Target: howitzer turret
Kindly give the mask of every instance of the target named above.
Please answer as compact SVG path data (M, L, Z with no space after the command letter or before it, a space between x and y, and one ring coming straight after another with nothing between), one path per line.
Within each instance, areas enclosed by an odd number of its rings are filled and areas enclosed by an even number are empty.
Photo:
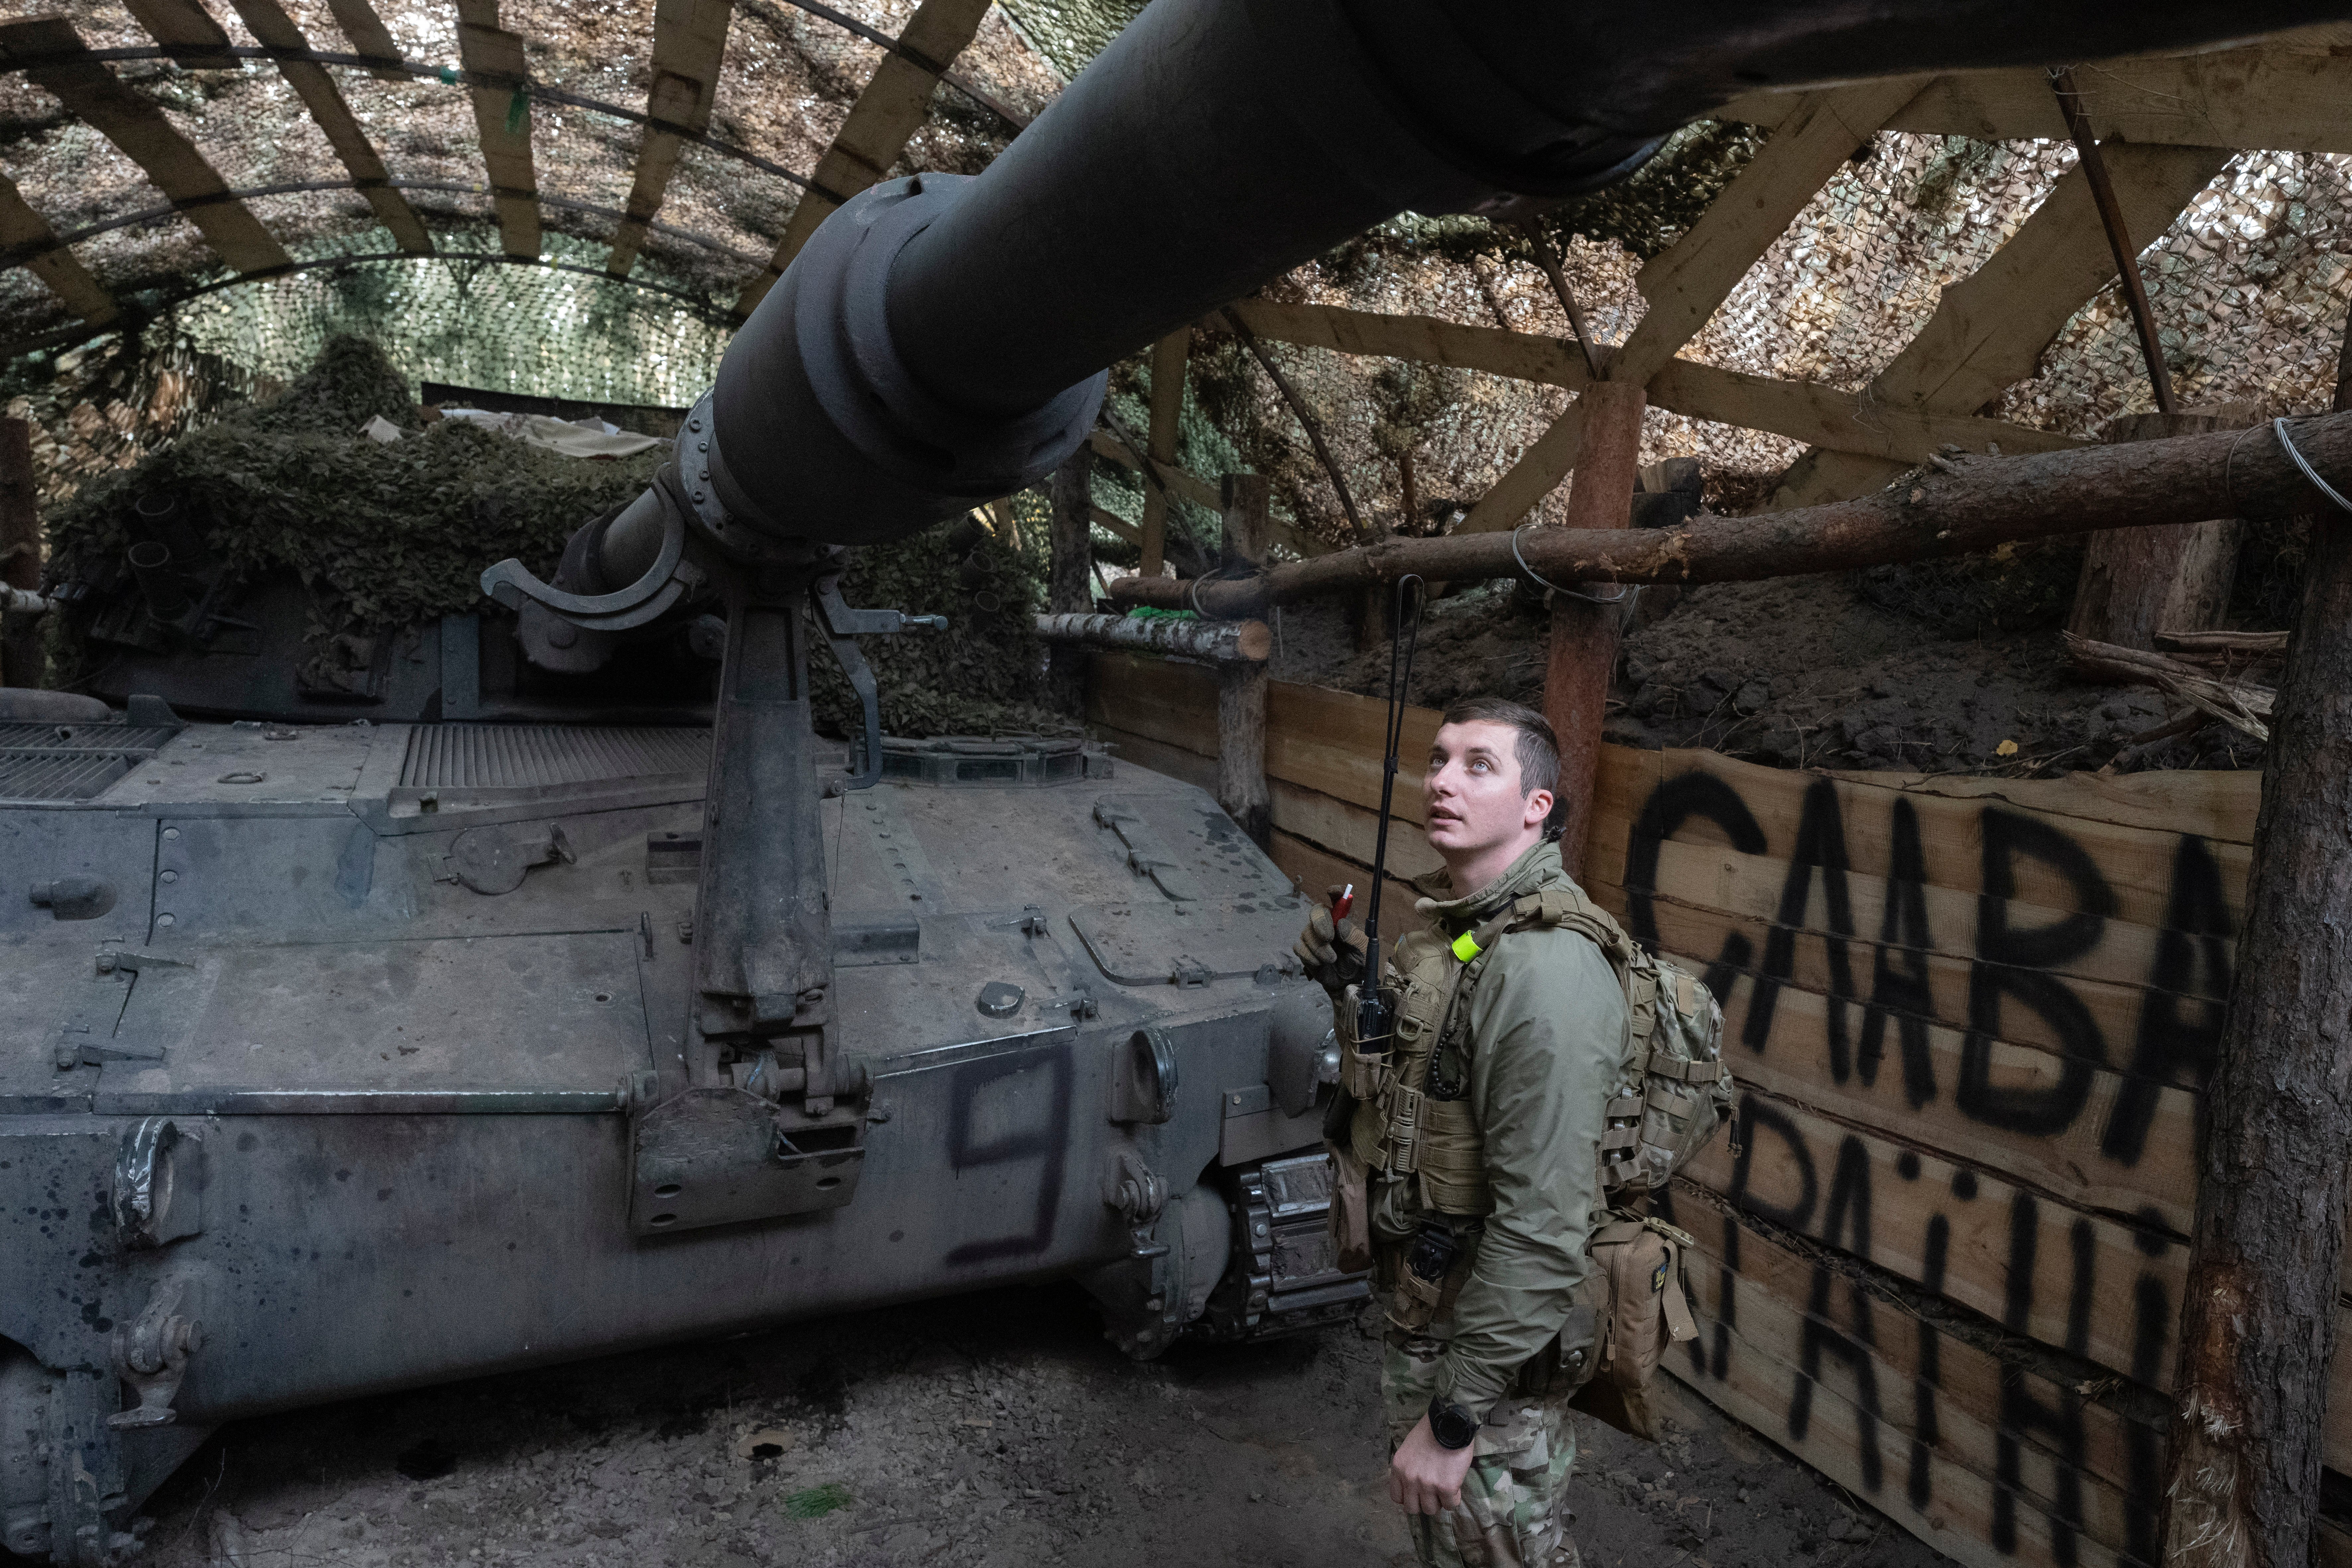
M1512 213L1634 167L1676 125L1756 85L2118 54L2322 19L2337 7L1901 3L1535 8L1402 0L1160 0L982 175L887 181L835 213L744 326L655 487L576 537L552 583L504 562L483 575L533 668L576 678L641 675L647 648L724 649L708 732L690 724L482 721L481 643L444 625L405 723L298 724L257 697L234 723L188 724L152 700L117 720L0 725L0 1533L8 1551L91 1565L130 1550L135 1506L219 1421L311 1402L1012 1279L1080 1279L1129 1349L1285 1331L1353 1311L1366 1292L1324 1250L1318 1106L1331 1075L1329 1003L1284 956L1304 910L1286 880L1205 795L1075 742L886 740L856 638L922 630L842 598L842 550L902 537L1042 479L1087 437L1110 361L1400 211ZM126 578L142 596L124 637L212 637L226 595L216 563L160 515ZM846 669L864 717L845 751L811 729L812 641Z

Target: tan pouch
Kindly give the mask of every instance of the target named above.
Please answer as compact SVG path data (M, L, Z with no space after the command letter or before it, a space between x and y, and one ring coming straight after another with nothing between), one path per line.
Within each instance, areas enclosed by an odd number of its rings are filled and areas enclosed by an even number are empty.
M1682 1279L1682 1253L1693 1238L1659 1220L1630 1217L1612 1211L1596 1228L1589 1250L1592 1262L1570 1325L1580 1324L1581 1309L1591 1307L1597 1342L1587 1354L1588 1379L1571 1405L1631 1435L1655 1441L1656 1425L1648 1391L1668 1344L1697 1337ZM1563 1366L1570 1366L1572 1347L1564 1330L1561 1343Z
M1372 1256L1369 1213L1368 1167L1349 1143L1328 1145L1335 1169L1328 1214L1328 1233L1335 1250L1335 1267L1342 1272L1357 1273L1371 1267Z

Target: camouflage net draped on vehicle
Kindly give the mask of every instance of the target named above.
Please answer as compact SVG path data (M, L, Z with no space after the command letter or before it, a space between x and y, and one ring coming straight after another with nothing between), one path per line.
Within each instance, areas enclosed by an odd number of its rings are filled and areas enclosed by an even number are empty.
M496 560L515 556L542 576L551 573L568 536L585 521L634 499L667 458L661 448L619 460L569 458L463 422L428 422L389 359L368 340L342 335L278 397L234 410L125 468L97 476L52 516L52 579L88 575L129 548L137 500L156 491L177 494L216 557L241 577L289 570L312 590L318 609L310 640L373 634L483 606L478 574ZM886 729L907 736L1074 729L1036 704L1044 658L1034 630L1040 568L974 520L896 544L852 551L843 586L852 603L947 616L947 632L865 639L880 684ZM825 651L813 658L819 724L839 734L857 723L852 693ZM361 433L377 416L400 428L401 439L383 443ZM61 651L72 666L79 656L69 637Z

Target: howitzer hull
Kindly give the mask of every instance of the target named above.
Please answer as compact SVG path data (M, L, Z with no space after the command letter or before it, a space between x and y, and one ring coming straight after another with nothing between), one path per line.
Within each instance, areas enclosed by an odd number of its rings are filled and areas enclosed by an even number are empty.
M77 1562L105 1556L138 1503L218 1422L320 1401L1016 1280L1083 1279L1121 1343L1150 1354L1184 1329L1241 1338L1349 1311L1365 1289L1322 1260L1319 1177L1317 1130L1328 1004L1286 957L1303 909L1286 881L1202 793L1068 742L897 748L884 784L822 805L842 1045L873 1083L852 1128L813 1136L766 1084L689 1076L678 1045L690 981L704 731L517 726L186 727L85 796L0 803L0 1494L9 1550ZM142 739L93 726L88 751Z

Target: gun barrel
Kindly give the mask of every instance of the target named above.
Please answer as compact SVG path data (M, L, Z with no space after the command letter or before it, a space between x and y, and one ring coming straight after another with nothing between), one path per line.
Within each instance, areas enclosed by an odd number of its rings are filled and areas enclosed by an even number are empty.
M898 537L1041 478L1090 429L1108 363L1399 212L1510 214L1605 183L1640 163L1676 126L1759 86L1795 87L1868 77L2084 58L2221 41L2341 15L2343 0L2255 0L2231 8L2168 2L2122 9L2084 0L1782 0L1763 5L1708 0L1613 7L1513 5L1488 0L1157 0L979 177L923 175L875 187L832 216L747 322L723 363L716 391L712 489L757 532L843 543Z

